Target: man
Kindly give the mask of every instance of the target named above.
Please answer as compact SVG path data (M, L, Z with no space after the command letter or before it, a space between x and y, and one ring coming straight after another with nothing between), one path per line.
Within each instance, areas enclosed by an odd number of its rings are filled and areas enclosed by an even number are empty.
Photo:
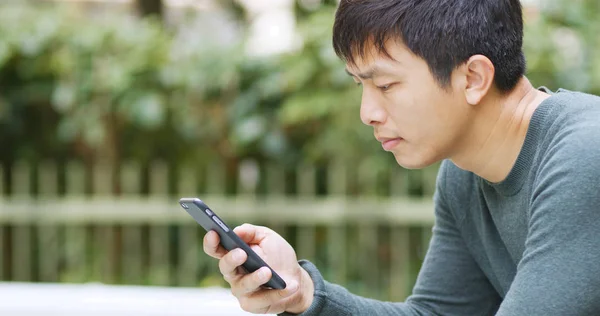
M307 261L297 261L294 251L286 241L269 229L245 224L235 230L246 242L250 243L287 282L288 288L281 290L258 289L270 276L269 269L246 275L240 274L237 267L247 258L244 252L235 250L228 253L218 246L218 234L207 233L204 243L206 253L220 260L218 266L244 310L252 312L315 315L600 315L600 98L582 93L534 88L525 77L525 62L522 50L523 25L521 5L518 0L342 0L336 13L333 42L336 52L347 64L347 71L363 88L360 116L363 122L373 127L375 137L403 168L422 168L442 160L435 196L435 221L432 240L412 294L404 303L382 302L355 296L343 288L325 281L315 266Z

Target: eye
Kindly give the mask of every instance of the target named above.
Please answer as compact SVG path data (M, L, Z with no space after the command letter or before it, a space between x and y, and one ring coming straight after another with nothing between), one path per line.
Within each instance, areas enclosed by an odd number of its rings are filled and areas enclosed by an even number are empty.
M383 92L385 92L389 90L394 84L386 84L388 85L378 86L376 87L379 89Z

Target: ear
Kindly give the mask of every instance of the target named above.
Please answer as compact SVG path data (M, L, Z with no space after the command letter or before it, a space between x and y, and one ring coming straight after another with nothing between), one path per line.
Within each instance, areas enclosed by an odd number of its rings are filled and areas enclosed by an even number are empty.
M495 68L492 62L486 57L482 55L474 55L468 60L464 66L464 73L466 76L466 84L464 92L467 102L472 105L476 105L480 103L483 98L487 95L491 88L494 80Z

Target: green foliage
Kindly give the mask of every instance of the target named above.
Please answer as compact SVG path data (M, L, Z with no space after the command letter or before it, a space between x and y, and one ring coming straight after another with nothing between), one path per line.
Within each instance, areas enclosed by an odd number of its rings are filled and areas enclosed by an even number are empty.
M291 166L305 160L325 162L333 158L365 159L373 165L392 160L372 139L372 129L361 124L359 118L360 90L344 72L343 65L333 52L330 38L336 1L326 1L314 6L297 5L297 15L304 46L297 52L265 58L248 58L243 55L244 41L239 8L227 2L235 35L229 42L223 42L223 31L197 22L209 20L214 13L192 14L172 27L151 19L142 19L118 13L90 15L70 10L27 6L3 6L0 15L0 139L3 149L0 159L8 160L23 156L32 158L105 156L115 160L136 159L145 161L157 158L178 162L216 157L236 161L249 157L259 160L277 160ZM555 0L545 2L540 15L528 13L525 46L528 63L528 76L535 85L544 85L554 89L561 87L600 94L600 55L594 52L599 43L600 9L594 0L571 2Z
M533 13L527 20L526 28L525 47L529 71L528 75L533 82L539 85L544 85L554 90L562 87L568 89L600 94L600 56L596 51L600 44L600 20L596 17L600 16L600 7L596 0L586 0L575 2L562 0L552 0L542 2L539 14Z

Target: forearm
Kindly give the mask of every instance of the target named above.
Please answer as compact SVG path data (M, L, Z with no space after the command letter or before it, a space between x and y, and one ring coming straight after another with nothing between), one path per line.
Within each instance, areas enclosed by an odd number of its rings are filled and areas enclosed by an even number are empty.
M421 315L430 313L421 308L417 304L409 303L400 303L384 302L361 297L353 294L342 287L325 281L316 267L311 263L307 261L300 261L301 266L308 272L314 284L314 292L313 301L309 308L299 316L325 316L334 315L338 316L363 315ZM290 313L283 313L282 316L296 315Z

